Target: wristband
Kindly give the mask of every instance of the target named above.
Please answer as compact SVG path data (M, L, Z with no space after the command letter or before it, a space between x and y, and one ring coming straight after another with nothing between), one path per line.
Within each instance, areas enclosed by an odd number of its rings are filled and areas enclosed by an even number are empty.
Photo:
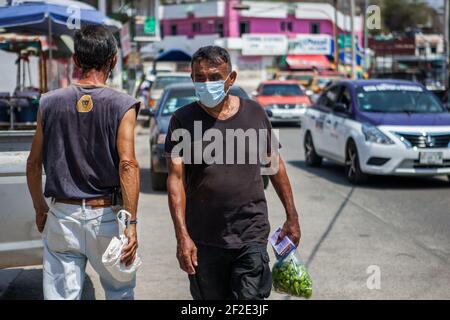
M138 222L137 219L135 220L130 220L129 223L131 225L137 225Z

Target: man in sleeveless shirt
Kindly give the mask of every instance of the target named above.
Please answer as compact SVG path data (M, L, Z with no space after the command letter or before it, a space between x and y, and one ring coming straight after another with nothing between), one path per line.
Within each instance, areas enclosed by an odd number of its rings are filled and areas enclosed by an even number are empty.
M136 230L138 198L140 188L139 167L135 157L134 142L134 130L139 103L136 99L106 86L107 79L117 62L117 44L112 34L104 26L83 26L75 33L74 40L75 49L74 62L84 72L81 80L67 88L51 91L42 96L38 114L37 127L27 165L27 179L35 210L38 230L43 233L44 250L43 269L43 290L45 299L81 299L86 265L88 261L99 275L107 299L134 299L135 278L128 282L117 282L101 263L102 256L112 238L118 235L117 211L122 208L131 213L130 225L125 232L129 242L122 252L121 260L128 266L135 260L138 243ZM44 193L42 189L42 165L44 166L46 179ZM51 198L50 208L44 198Z

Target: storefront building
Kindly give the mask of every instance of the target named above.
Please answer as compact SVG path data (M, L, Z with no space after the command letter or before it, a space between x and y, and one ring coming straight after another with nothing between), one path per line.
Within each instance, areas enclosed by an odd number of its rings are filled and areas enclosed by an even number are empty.
M334 7L328 4L320 3L291 3L260 1L212 1L197 3L161 6L159 14L161 19L160 26L161 42L156 44L159 49L165 50L177 48L192 53L200 47L209 44L221 45L229 50L234 64L244 78L255 79L255 75L259 73L258 80L270 78L270 74L282 61L287 64L287 68L296 69L330 68L334 67L335 33L335 19L338 34L350 33L350 17L338 12L336 21ZM362 17L354 17L359 48L362 44Z

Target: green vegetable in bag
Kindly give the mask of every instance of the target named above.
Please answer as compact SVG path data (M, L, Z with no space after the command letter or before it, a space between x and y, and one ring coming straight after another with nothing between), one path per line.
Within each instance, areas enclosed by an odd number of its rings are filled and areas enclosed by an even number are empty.
M299 297L303 297L309 299L312 295L312 280L304 264L302 264L297 252L294 250L284 258L282 258L275 263L272 269L273 284L275 291Z

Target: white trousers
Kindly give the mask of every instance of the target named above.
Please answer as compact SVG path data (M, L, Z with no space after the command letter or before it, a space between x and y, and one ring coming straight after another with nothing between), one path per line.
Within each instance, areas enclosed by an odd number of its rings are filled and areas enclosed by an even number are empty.
M105 296L107 300L134 299L135 278L129 282L119 282L111 276L102 263L102 256L112 238L118 235L118 224L116 218L116 211L111 208L92 209L88 206L71 205L52 202L43 234L44 250L43 273L43 283L44 299L49 300L80 300L83 287L86 265L88 261L99 275L101 284L105 292Z

